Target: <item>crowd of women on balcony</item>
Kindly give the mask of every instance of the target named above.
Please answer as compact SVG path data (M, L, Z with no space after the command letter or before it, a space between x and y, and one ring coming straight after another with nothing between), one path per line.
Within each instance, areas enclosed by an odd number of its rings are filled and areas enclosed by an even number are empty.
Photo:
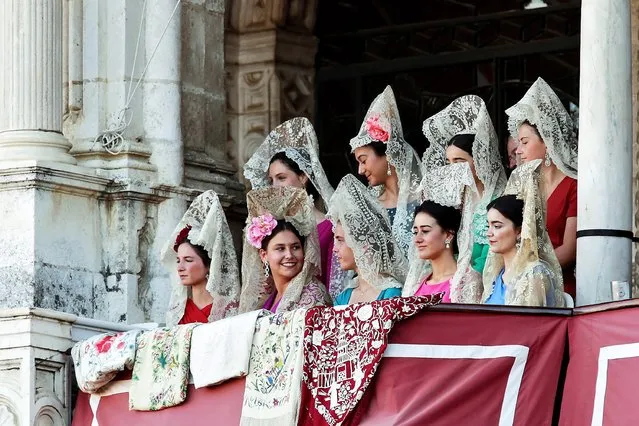
M275 313L323 305L343 305L399 297L443 293L443 302L454 303L564 307L575 297L575 274L577 194L577 137L573 120L549 85L540 77L519 102L505 111L513 144L508 153L518 157L518 164L507 179L499 151L499 141L483 99L472 94L455 99L448 107L424 121L423 131L430 144L421 159L404 139L397 104L389 86L372 103L357 134L350 141L350 150L358 164L358 173L368 181L368 188L352 175L346 175L335 189L330 185L320 161L318 141L310 121L297 117L281 124L272 131L243 168L252 189L247 196L248 216L239 268L232 237L219 200L211 190L197 197L172 235L163 256L169 268L176 273L166 325L213 321L236 313L265 309Z

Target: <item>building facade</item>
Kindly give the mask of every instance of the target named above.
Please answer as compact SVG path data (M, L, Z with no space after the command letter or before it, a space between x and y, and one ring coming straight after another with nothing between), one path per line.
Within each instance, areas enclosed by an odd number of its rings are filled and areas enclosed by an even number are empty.
M405 128L419 151L425 148L420 121L463 91L475 90L489 102L502 136L506 136L500 114L523 88L512 79L526 80L548 72L565 101L579 101L579 33L584 31L581 2L547 1L547 8L524 10L524 3L513 0L507 11L501 2L436 2L433 10L411 11L409 3L383 8L376 1L357 10L354 2L339 2L341 9L312 0L108 0L2 0L0 44L7 53L0 59L0 337L0 417L19 424L56 425L68 422L71 394L68 347L92 331L123 328L126 323L163 322L170 292L167 271L160 262L160 252L191 199L203 190L214 189L221 196L239 251L245 214L242 166L272 128L284 120L301 115L312 118L317 126L323 158L333 183L349 169L346 136L354 134L369 102L386 83L396 87ZM635 228L639 220L637 204L637 95L639 84L639 0L630 1L631 21L632 107L633 216ZM623 8L629 1L613 0ZM598 30L610 30L603 21ZM485 4L479 12L473 3Z

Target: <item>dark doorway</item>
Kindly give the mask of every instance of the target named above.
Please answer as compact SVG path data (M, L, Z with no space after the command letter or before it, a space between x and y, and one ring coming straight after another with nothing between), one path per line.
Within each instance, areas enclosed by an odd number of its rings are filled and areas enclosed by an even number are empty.
M332 184L336 185L344 174L356 172L348 143L357 132L370 103L389 83L395 92L406 139L421 155L428 143L421 130L423 120L442 109L456 97L466 94L478 94L487 104L501 141L507 136L504 110L519 100L534 80L541 75L554 89L567 106L569 102L578 103L579 65L580 1L546 1L547 7L524 10L524 2L516 0L433 0L418 2L411 0L327 0L319 2L316 34L319 39L319 48L317 56L316 111L315 123L320 143L322 160Z

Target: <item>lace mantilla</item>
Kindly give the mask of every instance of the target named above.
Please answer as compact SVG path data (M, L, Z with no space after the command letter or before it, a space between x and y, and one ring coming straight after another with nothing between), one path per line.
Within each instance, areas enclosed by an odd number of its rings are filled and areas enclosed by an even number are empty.
M518 141L518 128L526 121L536 126L538 131L546 146L549 157L564 174L577 180L577 166L578 144L575 126L570 114L566 110L557 95L542 78L538 78L518 103L506 110L508 117L508 123L509 131L513 138Z
M455 99L448 107L423 122L423 133L431 144L424 154L422 165L425 173L429 170L442 166L446 164L446 149L450 140L457 134L473 134L475 137L472 149L472 156L477 176L485 188L479 201L475 207L475 218L472 228L474 235L474 241L481 244L487 244L487 223L485 213L486 206L494 199L502 194L506 184L506 176L499 153L499 141L484 101L476 95L467 95Z
M189 291L181 282L177 273L176 262L176 253L173 249L177 237L185 228L190 227L187 238L191 244L202 246L206 251L211 260L206 288L213 298L213 304L209 318L209 322L235 315L239 304L240 286L238 264L232 236L221 204L217 195L214 191L209 190L198 196L192 203L171 235L164 248L161 257L164 265L171 275L172 291L169 307L166 317L166 324L170 327L176 325L183 316Z
M506 187L505 194L515 195L524 202L523 219L521 234L521 242L510 268L502 277L506 288L505 304L510 305L541 306L550 306L561 307L565 306L563 295L563 283L562 272L546 229L546 202L541 195L543 182L540 178L540 170L541 160L535 160L519 166L513 171ZM504 267L503 257L490 250L483 273L484 290L482 300L486 301L492 294L496 278Z
M346 243L353 251L359 274L366 281L380 291L394 287L401 288L405 278L408 265L393 236L386 211L364 185L352 175L346 175L339 184L331 200L327 216L332 222L334 226L339 222L344 230Z
M244 175L251 183L253 189L269 187L268 170L272 158L276 153L284 152L288 158L295 162L306 175L318 191L325 205L327 205L333 193L333 189L328 180L319 159L319 147L315 131L310 121L303 117L296 117L281 124L271 131L264 141L244 166Z
M412 229L414 206L419 200L419 186L422 176L420 160L415 151L404 139L399 113L393 91L388 85L383 92L377 96L370 106L357 136L350 140L351 151L376 141L369 133L369 123L376 117L388 133L386 156L387 160L396 170L399 188L396 213L392 226L393 233L401 250L407 259L412 243ZM383 188L375 188L378 194L383 193Z
M444 206L453 207L461 211L462 219L457 235L457 243L459 250L456 273L451 280L451 303L479 303L481 299L482 287L481 277L471 266L473 239L471 228L477 190L472 172L468 163L456 163L429 170L424 176L421 186L423 199L432 201ZM429 262L418 257L417 251L413 248L411 255L411 264L402 296L413 296L421 284L430 274L432 270Z
M247 228L253 218L266 214L270 214L279 220L284 219L293 225L301 235L305 237L304 254L304 264L300 273L290 281L280 301L277 311L282 312L289 311L301 307L310 307L320 304L330 304L330 299L323 284L319 283L315 277L319 276L320 266L320 253L316 222L313 211L312 198L308 196L304 189L290 187L268 188L254 189L247 194L247 205L248 209ZM276 289L271 279L265 280L264 273L264 267L259 255L259 250L251 245L245 238L243 247L242 278L242 292L240 300L240 312L246 312L262 308L266 300Z

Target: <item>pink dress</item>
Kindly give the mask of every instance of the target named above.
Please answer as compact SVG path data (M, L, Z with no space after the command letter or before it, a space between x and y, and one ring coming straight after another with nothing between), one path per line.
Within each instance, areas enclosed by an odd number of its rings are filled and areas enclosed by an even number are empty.
M334 243L334 239L331 220L326 219L317 225L318 234L320 246L321 260L321 277L319 277L322 283L326 285L327 289L329 284L332 252Z
M423 282L416 292L414 296L423 296L430 295L442 292L445 293L441 303L451 303L450 294L450 279L440 283L434 284L427 284L428 279L430 279L429 275Z

